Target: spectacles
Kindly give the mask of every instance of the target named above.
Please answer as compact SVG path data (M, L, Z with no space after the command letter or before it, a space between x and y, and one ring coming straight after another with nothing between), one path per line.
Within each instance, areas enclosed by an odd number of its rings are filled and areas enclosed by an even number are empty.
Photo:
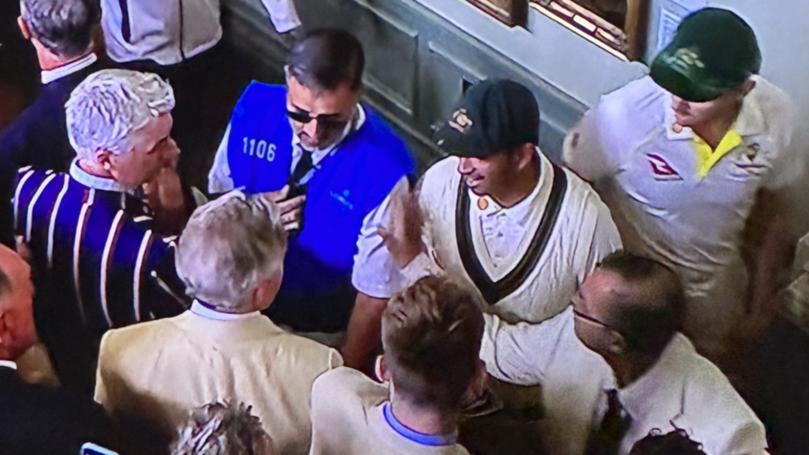
M344 128L346 124L350 121L350 119L340 118L338 114L322 114L315 116L311 116L309 112L287 109L287 114L289 118L296 122L306 124L312 121L317 121L318 125L326 129L334 130Z
M574 316L584 320L591 323L613 331L621 335L621 332L613 327L597 319L583 313L579 311L574 308L573 310Z

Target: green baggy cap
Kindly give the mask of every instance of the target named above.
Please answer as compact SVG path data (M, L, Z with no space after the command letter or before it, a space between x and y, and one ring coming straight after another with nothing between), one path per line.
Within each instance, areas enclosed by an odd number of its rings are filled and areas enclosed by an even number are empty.
M650 75L656 83L671 93L687 101L698 102L710 101L717 98L740 85L752 75L759 72L762 58L755 34L748 24L739 16L728 10L717 8L705 8L689 15L681 23L672 42L656 57L651 66Z

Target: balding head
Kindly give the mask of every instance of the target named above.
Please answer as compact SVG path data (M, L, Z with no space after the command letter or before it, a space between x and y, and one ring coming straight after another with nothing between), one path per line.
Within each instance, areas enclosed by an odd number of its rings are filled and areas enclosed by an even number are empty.
M14 360L35 343L36 339L33 311L33 303L34 289L30 276L30 266L18 254L4 245L0 245L0 360Z
M684 292L679 278L672 270L660 263L644 257L623 252L617 252L606 257L598 266L598 270L618 276L612 291L613 298L606 306L606 317L611 325L623 334L632 350L652 354L661 352L675 333L682 328L684 313Z

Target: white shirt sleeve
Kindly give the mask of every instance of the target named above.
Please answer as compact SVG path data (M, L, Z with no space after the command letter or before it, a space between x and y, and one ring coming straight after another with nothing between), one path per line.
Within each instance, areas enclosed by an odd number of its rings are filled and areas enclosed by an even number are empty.
M232 179L227 156L228 154L228 141L231 127L229 123L216 153L212 167L209 172L208 177L208 192L211 194L216 194L228 192L234 188L234 183Z
M569 131L563 143L562 159L563 163L583 179L593 184L612 173L612 166L608 157L608 149L602 141L601 132L601 117L598 104L584 114L576 126Z
M295 6L293 0L260 0L270 15L270 19L275 29L279 33L285 33L302 25Z
M572 312L568 310L550 319L537 324L524 323L510 324L491 314L484 314L484 330L480 353L481 360L485 363L487 372L496 378L509 383L526 386L541 384L548 366L559 347L563 332L572 322Z
M796 135L795 125L797 121L797 114L795 106L790 102L782 92L777 91L772 96L770 112L767 113L768 125L774 154L772 168L763 183L765 188L775 191L783 190L788 192L795 191L796 187L801 189L805 187L802 183L807 170L807 164L806 155L795 141Z
M352 272L352 283L356 290L371 297L380 298L388 298L405 286L405 279L397 266L393 261L378 231L380 227L389 227L391 217L391 197L398 186L407 183L407 177L402 177L378 207L373 210L364 218L357 243L358 251L354 259L354 264Z

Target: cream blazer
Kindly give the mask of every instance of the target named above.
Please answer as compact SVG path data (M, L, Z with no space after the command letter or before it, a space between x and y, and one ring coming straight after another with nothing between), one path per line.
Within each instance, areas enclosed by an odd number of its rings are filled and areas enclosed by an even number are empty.
M259 417L270 435L279 454L307 454L311 436L309 405L312 383L322 373L341 365L342 360L338 352L307 339L287 333L259 314L229 321L209 319L188 311L176 317L149 322L107 332L101 342L95 397L111 414L121 417L148 419L168 435L173 435L177 426L184 421L190 410L213 401L239 401L253 406L253 413Z

